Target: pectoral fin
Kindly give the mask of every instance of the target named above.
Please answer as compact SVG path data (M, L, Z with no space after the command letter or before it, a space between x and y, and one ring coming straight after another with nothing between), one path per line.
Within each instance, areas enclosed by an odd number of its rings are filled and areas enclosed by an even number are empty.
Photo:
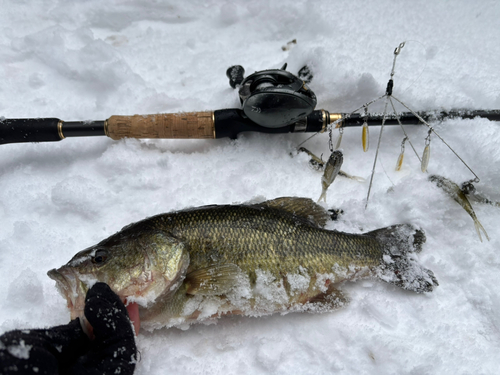
M216 265L209 267L196 270L188 274L186 277L185 283L187 287L186 293L193 295L221 295L227 293L232 288L239 283L242 276L243 275L241 270L236 264L226 264L222 265Z

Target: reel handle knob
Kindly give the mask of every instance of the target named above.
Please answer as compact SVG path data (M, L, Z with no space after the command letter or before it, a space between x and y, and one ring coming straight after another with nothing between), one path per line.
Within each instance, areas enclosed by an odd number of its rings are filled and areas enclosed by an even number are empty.
M244 75L245 71L243 67L239 65L235 65L228 68L226 72L226 76L229 78L229 82L230 86L234 89L241 84L241 83L244 79Z

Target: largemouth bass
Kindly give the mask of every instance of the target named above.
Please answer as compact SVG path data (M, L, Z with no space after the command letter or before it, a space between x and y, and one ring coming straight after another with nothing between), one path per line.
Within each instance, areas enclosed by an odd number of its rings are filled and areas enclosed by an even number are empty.
M438 284L432 272L417 263L413 254L420 251L426 237L422 231L405 224L392 226L363 234L351 234L323 229L329 216L326 210L309 199L284 197L258 204L238 205L213 205L158 215L130 225L99 243L76 254L66 265L48 272L49 276L57 282L58 289L66 299L72 318L83 316L84 296L90 285L98 280L107 283L126 303L137 330L139 321L146 329L175 326L183 327L193 322L216 318L228 314L256 316L278 312L303 311L329 311L344 305L348 299L339 288L344 281L367 277L378 278L405 289L420 293L429 292Z

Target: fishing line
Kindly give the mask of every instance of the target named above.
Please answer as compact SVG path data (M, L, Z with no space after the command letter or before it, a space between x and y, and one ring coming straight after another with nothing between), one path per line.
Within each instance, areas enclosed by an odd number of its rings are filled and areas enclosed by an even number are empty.
M435 131L433 127L429 124L419 115L411 109L404 103L395 97L393 95L393 98L406 108L414 115L423 123L450 149L455 155L469 170L475 177L475 181L476 183L480 182L480 179L461 157L457 154L451 146L447 144L447 142Z
M320 133L321 132L317 132L315 133L299 144L296 148L298 149L305 143Z
M405 44L405 42L401 42L394 52L394 56L393 63L390 75L390 78L387 84L385 96L386 97L382 122L376 152L372 171L370 179L369 187L366 200L365 209L367 208L373 180L380 145L383 131L387 115L387 109L390 97L391 97L393 88L393 83L394 85L393 79L395 72L395 68L396 60L398 56Z
M384 173L390 182L393 186L394 187L396 186L389 176L384 166L382 158L381 158L380 162L380 166L381 166L384 172Z
M332 129L335 128L339 127L340 128L342 126L337 126L337 124L341 123L343 119L344 118L340 118L328 125L327 129L330 133L331 134ZM305 143L317 135L323 132L319 131L318 131L306 139L297 146L297 149ZM354 111L349 114L349 115L355 112L356 111ZM331 141L331 136L330 139Z
M373 101L369 101L369 102L364 104L360 107L356 109L350 113L348 114L351 115L356 112L358 112L361 108L366 107L367 107L371 104L376 103L374 102L381 100L379 99L386 98L384 97L388 94L383 94L385 95L380 96L376 99L371 100ZM337 122L336 120L335 123Z
M344 118L340 118L329 124L327 128L329 132L333 128L341 127L337 125L341 123L345 118L349 118L349 116L357 112L364 107L366 107L385 97L387 95L385 94L364 104L360 107L354 110L347 114ZM322 132L316 132L298 145L297 148L301 147L304 144L317 135L321 133Z
M425 62L423 67L418 76L405 88L401 90L401 92L405 92L418 82L421 76L422 76L426 69L427 65L427 59L425 59ZM406 46L406 44L410 43L410 45L406 50L410 49L411 51L412 47L412 42L420 44L426 53L427 53L427 49L425 45L421 42L417 40L407 40L404 42ZM405 55L406 57L406 53L405 51Z
M372 183L374 175L380 145L383 131L386 119L386 115L388 103L388 96L387 96L385 101L385 105L381 127L377 146L374 162L371 174L368 192L365 207L366 210L367 206L371 190Z
M400 120L400 116L399 115L396 111L392 98L389 98L391 105L396 116L396 118L400 126L404 133L406 138L413 150L419 161L421 162L421 159L418 154L411 141L402 124Z

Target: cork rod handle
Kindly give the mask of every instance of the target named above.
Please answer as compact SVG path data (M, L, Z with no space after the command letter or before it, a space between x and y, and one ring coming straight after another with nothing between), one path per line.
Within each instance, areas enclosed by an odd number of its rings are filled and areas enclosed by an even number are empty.
M196 112L169 114L139 115L127 116L111 116L105 123L105 129L106 135L115 140L127 137L132 138L154 138L177 139L214 139L215 135L214 116L213 112Z

